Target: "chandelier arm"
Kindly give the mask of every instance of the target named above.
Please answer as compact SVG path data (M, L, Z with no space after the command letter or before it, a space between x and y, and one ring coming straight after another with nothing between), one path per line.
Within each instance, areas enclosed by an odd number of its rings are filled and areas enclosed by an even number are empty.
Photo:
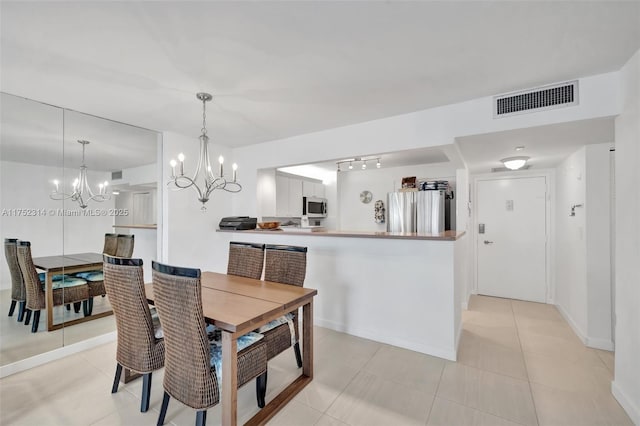
M171 185L172 184L179 190L190 188L193 188L197 193L200 199L201 197L202 199L202 191L195 181L192 179L186 176L180 176L167 183L167 185ZM185 185L183 185L179 184L180 180L184 180L189 182L189 184Z
M239 183L235 182L228 182L228 184L229 188L228 188L225 186L224 190L231 193L237 193L241 191L242 190L242 186Z

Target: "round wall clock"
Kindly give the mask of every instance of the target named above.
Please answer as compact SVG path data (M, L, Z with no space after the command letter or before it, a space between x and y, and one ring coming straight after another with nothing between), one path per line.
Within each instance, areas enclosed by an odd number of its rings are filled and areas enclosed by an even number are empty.
M366 204L372 201L372 193L369 191L365 190L360 193L360 200L361 202Z

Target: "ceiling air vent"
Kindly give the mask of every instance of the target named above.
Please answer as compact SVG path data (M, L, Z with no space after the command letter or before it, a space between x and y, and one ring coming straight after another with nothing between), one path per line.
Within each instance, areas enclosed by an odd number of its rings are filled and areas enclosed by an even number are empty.
M533 112L575 105L578 104L578 80L569 82L545 86L533 89L511 93L494 97L494 118L509 116L522 113Z
M122 170L118 171L116 171L112 172L111 180L118 180L122 179Z

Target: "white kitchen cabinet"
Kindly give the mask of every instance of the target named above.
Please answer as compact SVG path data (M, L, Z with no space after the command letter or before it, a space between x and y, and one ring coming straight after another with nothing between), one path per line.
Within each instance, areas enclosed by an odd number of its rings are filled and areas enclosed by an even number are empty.
M302 205L303 189L302 180L297 178L280 175L276 175L276 216L293 217L300 217L302 214Z
M289 198L288 202L289 208L289 216L300 217L302 214L303 187L303 183L301 179L289 178Z
M302 181L303 187L303 196L308 197L325 198L325 190L324 185L320 182L316 182L304 180Z
M288 216L289 202L289 178L285 176L276 175L276 216Z

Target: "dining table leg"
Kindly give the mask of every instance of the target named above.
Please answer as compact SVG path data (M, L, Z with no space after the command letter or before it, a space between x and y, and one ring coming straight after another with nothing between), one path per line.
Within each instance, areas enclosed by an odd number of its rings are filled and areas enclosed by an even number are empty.
M313 378L313 300L303 306L303 333L302 337L303 349L303 375L311 379Z
M238 388L237 379L237 336L233 333L222 330L222 383L220 387L222 390L221 400L222 416L222 425L229 426L235 426L237 423L237 392Z
M45 297L46 301L45 306L47 313L47 331L51 331L54 330L53 323L53 283L52 285L53 274L48 271L45 274L46 289L45 290Z

